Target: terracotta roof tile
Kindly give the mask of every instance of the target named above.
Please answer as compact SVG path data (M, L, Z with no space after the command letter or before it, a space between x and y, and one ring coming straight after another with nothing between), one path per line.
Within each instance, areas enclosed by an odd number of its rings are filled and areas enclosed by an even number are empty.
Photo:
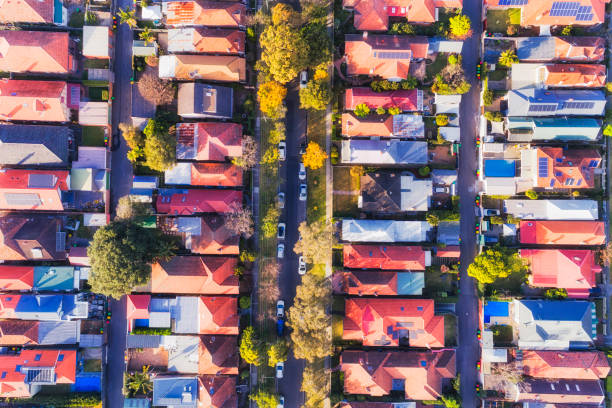
M572 379L591 379L596 380L607 377L610 371L610 365L604 353L600 351L547 351L541 350L533 351L527 350L523 352L522 362L524 374L532 377L541 378Z
M40 32L28 31L0 31L0 70L12 72L29 72L59 74L66 74L73 71L73 58L69 51L69 34L65 32L45 32L44 37Z
M202 161L224 161L229 157L239 157L242 153L242 126L234 123L206 122L198 123L181 123L176 125L177 141L177 158L182 159L188 159ZM186 153L184 154L180 153L183 149Z
M191 170L191 185L198 186L223 187L237 187L242 186L243 180L243 172L241 168L230 163L193 163Z
M238 335L238 320L239 322L237 297L207 297L201 296L199 299L199 320L200 318L199 334L230 335Z
M32 345L38 345L38 335L39 321L2 320L0 323L0 345L4 346L11 345L21 346Z
M233 205L242 204L242 192L231 190L181 190L167 194L159 194L157 198L156 205L157 211L162 214L183 215L191 215L199 213L226 213L230 211Z
M411 270L416 270L420 271L425 270L426 264L426 253L421 246L365 245L352 244L354 245L344 245L343 250L344 267L359 269L365 268L378 269Z
M238 294L238 279L234 274L234 269L237 264L237 259L232 257L175 256L168 261L156 263L152 266L151 281L151 293L200 294L220 295L225 294Z
M199 374L222 375L238 375L238 370L239 357L238 350L238 340L236 336L222 336L217 335L213 336L200 336L199 351Z
M0 82L0 119L10 121L66 122L70 120L70 111L67 105L68 100L67 89L67 83L59 81L40 81L18 80L2 79Z
M370 137L374 136L383 137L393 137L393 115L371 115L366 118L360 118L351 113L342 113L342 132L343 136L352 137Z
M0 3L0 22L17 23L54 23L54 0L6 0Z
M403 111L419 111L423 109L418 106L418 99L419 90L403 90L379 92L372 91L371 88L359 87L346 90L345 99L345 108L348 110L354 110L359 104L364 103L372 109L380 107L387 109L391 107L398 107Z
M198 401L198 407L215 408L232 408L237 406L238 402L238 395L236 392L236 377L228 376L220 376L204 375L198 377L199 384Z
M172 26L190 25L199 26L222 27L240 27L245 25L246 13L246 6L240 2L226 1L201 1L175 1L163 3L166 10L166 24Z
M571 87L586 87L590 88L603 87L606 82L606 70L604 65L588 64L555 64L551 65L546 65L546 70L548 74L545 81L546 85L554 87L556 86Z
M31 290L33 286L34 266L0 265L0 290L7 291L14 291Z
M606 239L605 228L605 224L600 221L520 221L520 243L525 244L564 245L603 245Z

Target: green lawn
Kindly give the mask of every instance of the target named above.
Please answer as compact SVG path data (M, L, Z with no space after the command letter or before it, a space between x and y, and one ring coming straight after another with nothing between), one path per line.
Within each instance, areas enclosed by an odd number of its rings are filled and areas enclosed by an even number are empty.
M307 220L311 222L325 219L326 209L326 169L324 165L322 168L315 170L308 170L308 175ZM309 142L313 141L319 144L325 150L326 136L326 111L320 111L310 110L308 113L307 137Z
M448 55L444 53L438 53L433 63L426 66L426 79L431 82L435 77L443 68L447 66L447 59Z
M509 72L505 69L501 69L499 68L495 70L488 73L488 79L492 81L500 81L506 78L508 73Z
M448 294L453 290L452 283L453 279L456 279L456 275L448 273L441 273L439 267L429 267L425 272L425 287L423 291L423 296L438 297L441 292L445 292Z
M509 25L520 25L521 15L521 9L515 8L503 10L487 10L487 31L495 33L501 33L505 35L507 34L507 29Z
M493 331L493 338L495 346L506 346L511 344L513 340L513 331L511 326L505 325L497 325L489 328Z
M443 316L444 318L445 340L444 347L452 347L456 346L457 326L456 315L448 314Z
M94 126L82 126L82 145L87 146L104 147L104 131L102 127Z
M356 217L358 214L358 200L360 188L360 177L362 170L362 166L333 166L333 191L338 193L333 193L333 213L334 217ZM350 191L354 194L345 194Z
M83 64L84 64L84 68L89 69L105 69L109 68L109 64L108 60L98 59L86 59Z

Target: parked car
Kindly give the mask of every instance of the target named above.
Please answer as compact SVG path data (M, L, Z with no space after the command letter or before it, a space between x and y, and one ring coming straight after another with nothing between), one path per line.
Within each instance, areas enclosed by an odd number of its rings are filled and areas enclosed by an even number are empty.
M282 337L284 333L284 323L285 325L284 319L277 319L276 328L278 337Z
M277 408L284 408L284 396L280 395L279 398L279 405L278 403Z
M279 208L283 209L285 205L285 193L283 192L279 192L277 196L277 201L279 205Z
M278 231L277 238L279 239L283 239L285 238L286 224L284 223L279 223L278 226Z
M286 160L286 142L282 141L280 141L278 146L279 156L279 160L283 161Z
M300 72L300 88L305 88L307 87L308 79L308 74L306 70Z
M300 150L299 152L300 156L300 160L302 160L301 156L305 154L306 152L306 145L307 144L304 143L300 144Z
M485 217L486 216L496 216L500 215L500 211L496 209L483 209Z
M438 187L434 187L434 193L438 193L443 194L450 192L449 191L448 187L444 186L440 186Z
M299 200L302 201L306 201L307 197L307 186L305 183L301 183L299 187Z
M276 377L277 379L281 379L283 378L284 370L284 362L278 362L276 365Z
M279 243L277 249L277 258L281 259L284 258L284 251L285 247L283 243Z
M299 275L304 275L306 272L306 263L303 256L300 256L299 258L299 262L298 271Z
M300 161L299 167L299 171L298 175L300 180L305 180L306 178L306 170L304 164L301 162Z
M283 318L284 316L284 300L278 300L277 303L276 310L277 318Z

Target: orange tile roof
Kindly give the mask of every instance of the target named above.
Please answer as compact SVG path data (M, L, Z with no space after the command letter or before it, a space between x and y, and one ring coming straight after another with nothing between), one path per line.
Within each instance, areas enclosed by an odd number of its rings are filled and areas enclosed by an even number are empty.
M175 256L168 261L163 261L152 265L151 282L151 293L199 294L209 294L213 295L228 294L238 294L238 279L234 274L234 269L237 265L237 259L232 257Z
M369 245L364 245L355 244L351 245L344 245L343 250L343 261L345 267L360 269L365 268L382 269L405 270L416 270L420 271L425 270L426 264L426 254L422 247L418 246Z
M227 157L237 157L242 155L242 126L234 123L210 122L200 122L198 123L180 123L176 125L177 143L182 147L195 147L197 151L196 156L193 160L202 161L225 161Z
M228 376L220 376L204 375L198 377L199 386L198 399L198 407L213 408L233 408L238 406L238 395L236 391L236 377Z
M174 74L171 78L179 80L206 80L230 82L241 82L246 80L246 59L238 56L216 55L190 55L182 54L172 56L175 63L174 70ZM160 69L160 78L162 76Z
M0 171L0 210L46 210L61 211L65 209L62 200L62 193L69 191L68 182L69 171L65 170L36 170L14 169L4 169ZM22 200L25 194L30 199Z
M238 325L239 317L237 311L238 306L236 297L207 297L201 296L199 299L199 334L230 335L238 335Z
M195 48L195 52L204 53L229 54L242 54L245 50L245 43L246 39L245 32L237 30L224 29L214 28L194 28L194 35L193 44Z
M393 115L371 115L365 118L360 118L351 113L342 113L342 135L349 137L369 137L373 136L384 137L393 137Z
M558 188L567 188L578 189L593 188L595 179L594 175L595 169L601 164L601 155L595 149L576 149L566 150L560 147L540 147L535 149L536 153L535 157L537 161L536 187L547 188L553 187ZM541 172L541 163L546 162L546 172Z
M604 39L600 37L554 37L555 41L555 55L557 60L585 61L589 62L596 61L602 61L604 57L606 48Z
M4 346L15 345L17 346L38 345L38 337L39 321L33 321L7 320L2 320L0 323L0 346Z
M221 187L237 187L242 186L243 180L243 172L241 168L230 163L192 163L191 168L191 185L198 186Z
M0 31L0 70L12 72L26 72L64 74L74 71L73 58L69 51L69 34L65 32L46 32L42 36L40 32L28 31L9 31Z
M224 219L220 216L216 215L214 216L206 216L202 217L201 234L196 236L192 236L191 241L191 251L194 253L208 255L239 255L239 236L225 227Z
M604 222L598 221L520 221L520 243L525 244L562 245L601 245L605 244L606 235Z
M551 16L550 13L555 0L538 0L536 1L528 1L524 6L509 6L515 8L519 7L522 9L521 16L521 25L525 26L560 25L591 25L603 23L605 18L605 4L610 0L580 0L576 1L580 7L586 7L590 6L592 11L593 18L587 21L581 20L577 20L575 14L567 16ZM486 0L488 8L508 8L508 6L499 6L499 0Z
M443 379L454 378L456 373L456 359L454 350L446 349L445 350L421 352L413 351L390 351L386 352L370 351L359 351L345 350L340 357L340 367L344 374L344 391L348 394L363 394L373 396L380 396L389 395L393 389L394 380L403 380L406 399L415 400L435 400L441 396L443 389Z
M411 347L444 347L444 316L434 316L434 301L429 299L397 299L391 298L383 299L350 298L345 300L345 315L343 327L343 340L360 340L364 346L398 346L400 342L399 335L404 335L402 341L408 342Z
M242 204L242 192L234 190L192 189L187 190L174 190L168 194L158 194L156 202L157 213L177 215L193 215L199 213L226 213L232 211L233 206Z
M178 26L187 25L217 27L240 27L245 25L246 13L246 6L240 2L228 1L199 1L174 1L164 3L166 18L166 24L170 26Z
M364 103L374 110L379 107L387 109L391 107L398 107L403 111L419 111L418 103L420 90L403 90L379 92L374 92L368 87L359 87L347 89L345 95L345 109L350 110L354 110L358 104Z
M0 82L0 119L10 121L66 122L70 120L70 111L67 105L68 100L67 89L67 83L58 81L40 81L18 80L2 79Z
M380 296L397 296L397 282L398 272L374 271L351 271L349 272L339 272L334 275L341 274L341 283L342 293L346 293L355 296L369 295Z
M199 367L198 374L222 375L238 375L238 365L239 361L238 354L238 341L236 336L200 336L199 351Z
M554 64L550 65L546 65L546 70L548 74L545 80L546 85L554 87L585 87L592 88L605 86L606 80L606 69L604 65L592 64Z
M7 0L0 3L0 22L5 23L54 23L54 0Z
M538 378L573 379L591 379L596 380L606 378L610 371L610 365L604 353L600 351L563 351L525 350L522 357L523 371L525 375Z
M0 290L7 291L14 291L31 290L33 286L33 280L34 266L0 265Z

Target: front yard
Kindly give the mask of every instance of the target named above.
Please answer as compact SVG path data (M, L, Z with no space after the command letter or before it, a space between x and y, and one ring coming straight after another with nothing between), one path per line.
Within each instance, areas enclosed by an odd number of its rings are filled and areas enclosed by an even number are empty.
M363 169L361 166L333 166L333 213L334 217L354 217L358 216L358 199L360 192L360 179Z
M509 8L511 9L499 10L487 10L487 31L494 33L501 33L507 36L508 26L513 26L520 25L521 17L521 9L515 8Z

